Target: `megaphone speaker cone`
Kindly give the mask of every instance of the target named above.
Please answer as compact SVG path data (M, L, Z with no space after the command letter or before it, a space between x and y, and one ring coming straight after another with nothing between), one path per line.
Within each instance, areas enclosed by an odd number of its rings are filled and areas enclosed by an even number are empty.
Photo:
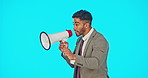
M40 41L42 45L45 50L49 50L51 45L50 39L47 33L43 32L41 32L40 35Z

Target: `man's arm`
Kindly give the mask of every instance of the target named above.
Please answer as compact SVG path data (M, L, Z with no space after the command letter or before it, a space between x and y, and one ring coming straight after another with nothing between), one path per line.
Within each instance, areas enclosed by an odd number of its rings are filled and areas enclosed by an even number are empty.
M62 53L61 54L61 55L73 69L74 67L74 65L69 62L72 60L72 58L71 60L69 55L70 55L72 56L70 57L75 56L70 50L68 47L68 43L66 42L64 42L60 41L60 45L59 48ZM74 52L75 54L75 51Z
M72 68L74 68L74 65L70 63L70 62L69 58L62 53L61 54L61 55Z
M77 57L75 56L76 46L74 52L72 53L68 47L68 43L66 42L64 42L60 41L60 45L59 48L61 52L62 50L62 54L61 55L73 69L74 65L69 62L73 59L70 59L70 56L74 56ZM78 43L82 37L78 38L78 39L76 43L77 46L78 44ZM73 61L75 59L74 57ZM69 54L69 58L68 56Z

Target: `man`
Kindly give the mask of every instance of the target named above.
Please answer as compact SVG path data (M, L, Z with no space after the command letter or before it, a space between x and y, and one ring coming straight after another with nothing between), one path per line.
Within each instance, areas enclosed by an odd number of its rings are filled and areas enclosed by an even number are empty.
M88 11L84 10L81 10L73 14L72 18L74 19L74 28L73 28L75 32L76 36L82 36L80 37L79 37L76 43L76 46L73 54L69 48L68 49L68 44L69 43L60 41L60 45L59 48L62 52L62 56L67 62L70 66L74 68L74 78L109 78L108 73L106 72L108 72L106 60L107 60L108 50L109 48L107 40L105 39L103 35L98 32L93 28L92 28L91 24L92 20L92 16Z

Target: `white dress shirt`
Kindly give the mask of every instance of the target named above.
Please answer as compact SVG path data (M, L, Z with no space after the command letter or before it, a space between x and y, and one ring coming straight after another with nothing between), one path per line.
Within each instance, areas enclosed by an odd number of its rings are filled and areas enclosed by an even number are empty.
M82 48L82 57L84 53L84 50L88 41L88 39L89 39L91 35L94 30L92 27L91 30L88 32L90 33L88 33L83 37L82 38L84 41ZM70 60L70 63L73 64L75 63L75 60Z

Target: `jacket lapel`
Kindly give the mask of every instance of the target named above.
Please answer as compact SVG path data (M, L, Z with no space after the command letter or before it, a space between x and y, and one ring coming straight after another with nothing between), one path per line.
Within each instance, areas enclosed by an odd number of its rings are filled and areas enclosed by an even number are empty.
M89 45L91 43L92 39L96 34L97 33L95 29L94 30L91 35L90 38L89 38L87 43L85 47L83 56L85 56Z

